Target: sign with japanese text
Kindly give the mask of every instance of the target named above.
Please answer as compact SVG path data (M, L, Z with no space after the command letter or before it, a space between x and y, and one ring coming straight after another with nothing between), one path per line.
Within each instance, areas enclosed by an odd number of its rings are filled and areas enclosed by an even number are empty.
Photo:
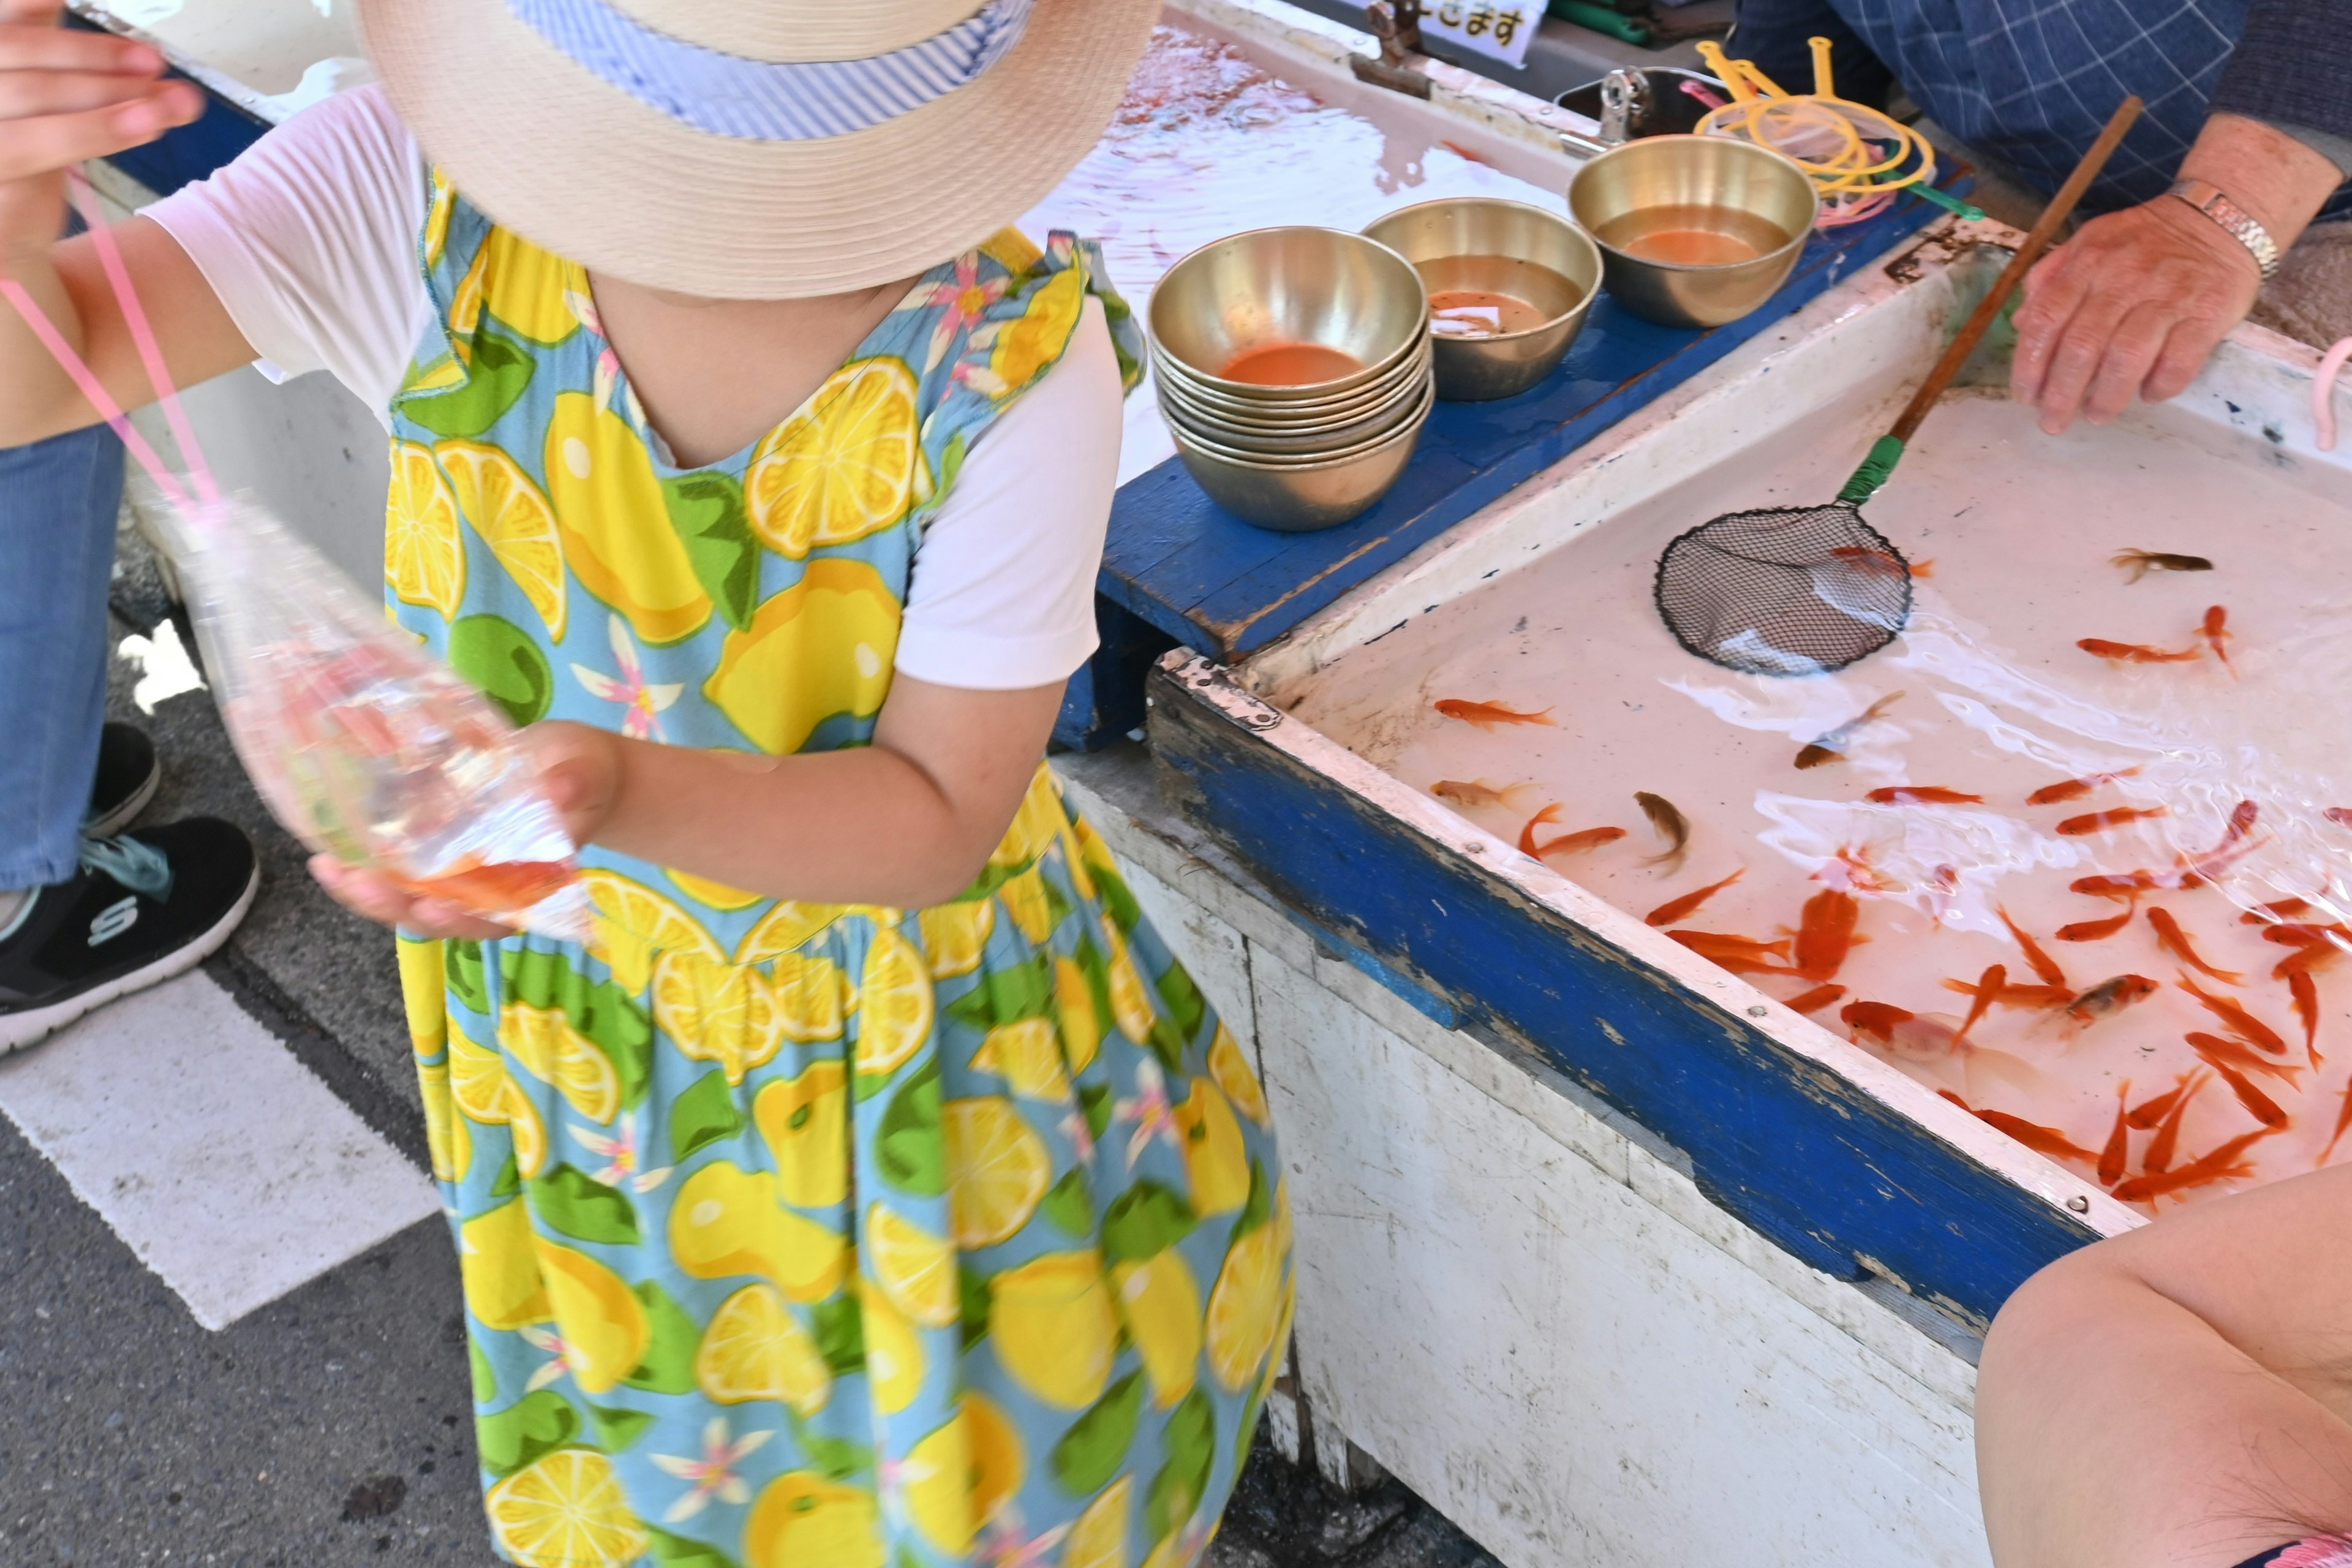
M1544 8L1543 0L1423 0L1421 26L1425 35L1433 35L1517 68L1524 67L1527 54Z

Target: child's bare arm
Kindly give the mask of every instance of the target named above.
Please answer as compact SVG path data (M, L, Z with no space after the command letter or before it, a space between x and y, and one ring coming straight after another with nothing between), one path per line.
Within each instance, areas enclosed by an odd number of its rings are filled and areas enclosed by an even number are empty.
M123 406L143 405L153 396L88 237L58 244L66 214L65 170L72 164L140 145L202 113L202 94L190 83L163 79L163 61L151 47L100 34L62 29L57 0L0 0L0 273L22 285ZM136 217L115 231L175 380L193 384L249 362L255 355L196 267L159 226ZM94 423L100 418L13 310L0 304L0 446L21 444Z
M973 879L1008 827L1042 754L1063 694L1060 684L1013 691L979 691L936 685L898 675L871 746L778 758L663 746L567 723L544 723L529 731L551 789L578 838L751 891L808 901L924 907L951 898ZM332 893L362 915L428 935L489 937L503 931L435 900L413 900L383 879L319 857L312 868Z

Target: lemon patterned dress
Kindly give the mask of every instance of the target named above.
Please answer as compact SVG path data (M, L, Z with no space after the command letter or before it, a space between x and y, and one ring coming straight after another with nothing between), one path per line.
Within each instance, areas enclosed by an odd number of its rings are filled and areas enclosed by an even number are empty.
M1235 1478L1290 1320L1289 1219L1263 1093L1244 1054L1141 917L1108 853L1041 769L986 873L958 900L923 911L784 902L593 848L583 857L598 914L593 941L401 942L401 962L436 1175L458 1241L489 1526L501 1556L537 1568L1182 1568L1205 1545ZM601 331L585 274L492 224L436 177L421 255L437 315L396 404L387 570L394 615L521 721L559 716L674 744L783 753L866 743L887 693L912 556L972 442L1063 351L1092 291L1126 340L1134 331L1089 248L1058 234L1045 255L1012 233L929 274L798 413L730 460L687 471L669 465Z

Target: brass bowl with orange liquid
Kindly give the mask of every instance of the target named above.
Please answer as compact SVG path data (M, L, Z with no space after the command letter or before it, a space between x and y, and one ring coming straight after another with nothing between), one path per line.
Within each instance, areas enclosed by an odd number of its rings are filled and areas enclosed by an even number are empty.
M1570 214L1599 245L1609 293L1628 311L1663 325L1705 329L1734 322L1759 307L1786 281L1819 216L1815 184L1800 165L1775 151L1727 137L1664 135L1634 140L1590 160L1575 174L1567 193Z
M1385 246L1343 231L1300 226L1252 231L1211 243L1179 261L1163 278L1148 309L1159 406L1184 463L1212 499L1249 523L1274 530L1301 531L1335 526L1373 504L1402 473L1433 400L1426 294L1413 266Z
M1581 330L1602 279L1602 258L1592 239L1559 216L1527 204L1494 198L1452 198L1422 203L1389 214L1366 228L1365 235L1398 251L1420 271L1431 299L1431 324L1437 396L1453 401L1485 401L1517 395L1539 384L1559 364Z

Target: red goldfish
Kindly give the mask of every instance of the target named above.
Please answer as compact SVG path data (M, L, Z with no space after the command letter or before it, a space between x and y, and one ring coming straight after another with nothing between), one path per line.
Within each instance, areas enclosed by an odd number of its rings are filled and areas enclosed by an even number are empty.
M2111 662L2148 664L2153 663L2192 661L2202 658L2202 649L2194 648L2179 651L2170 651L2145 645L2135 645L2097 638L2082 638L2075 644L2082 650Z
M1906 805L1914 804L1951 805L1981 803L1984 798L1981 795L1966 794L1942 786L1886 786L1870 791L1864 798L1874 804Z
M1696 910L1717 892L1740 879L1746 868L1742 867L1725 879L1668 901L1653 910L1645 918L1645 923L1654 927L1670 925L1675 921L1685 917Z
M1832 889L1814 894L1803 907L1795 949L1796 968L1806 977L1816 982L1827 982L1836 974L1853 942L1860 906L1851 893Z
M2168 808L2159 805L2151 807L2120 807L2066 818L2056 825L2055 831L2061 836L2084 836L2138 821L2168 816Z
M2116 772L2088 774L2039 789L2026 797L2026 805L2043 805L2060 804L2080 798L2099 786L2123 779L2137 776L2141 771L2137 766Z
M2111 979L2077 995L2064 1009L2067 1017L2081 1025L2088 1025L2125 1010L2156 993L2160 987L2157 982L2138 974L2126 973Z
M1455 699L1438 700L1433 706L1442 715L1473 724L1482 730L1490 731L1499 724L1558 726L1550 717L1551 708L1531 713L1515 710L1497 703Z
M2062 987L2067 985L2067 979L2061 966L2024 931L2007 914L2005 909L1996 905L1996 912L2042 984Z
M2273 1056L2284 1056L2286 1049L2283 1037L2233 1000L2213 995L2204 991L2184 974L2177 978L2179 986L2196 997L2205 1008L2244 1039Z
M2147 912L2148 921L2156 930L2160 945L2189 966L2212 978L2231 984L2242 984L2244 977L2241 973L2219 970L2205 961L2198 954L2187 934L2171 913L2160 906L2151 906Z

